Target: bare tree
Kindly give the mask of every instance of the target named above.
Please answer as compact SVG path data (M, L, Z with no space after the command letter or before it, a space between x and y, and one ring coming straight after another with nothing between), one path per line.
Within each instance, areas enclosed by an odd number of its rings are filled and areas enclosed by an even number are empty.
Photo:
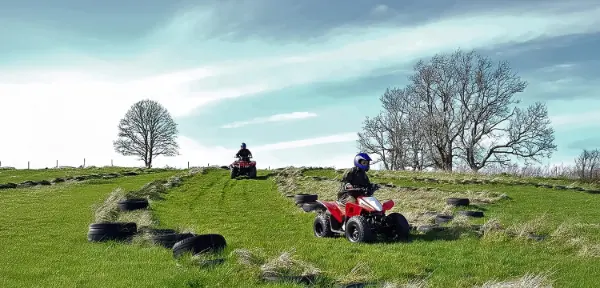
M425 141L429 143L429 150L433 163L436 168L448 171L452 171L454 158L458 156L459 147L455 145L457 140L461 133L464 126L461 116L465 114L459 102L457 96L458 87L454 69L456 59L443 54L434 56L429 62L419 61L414 67L415 73L409 77L411 83L407 88L412 97L410 99L414 102L413 106L420 121L417 125L422 129Z
M178 146L176 139L178 132L177 125L172 118L167 110L158 102L146 99L133 104L119 124L118 139L112 143L116 151L125 156L139 156L144 161L145 167L151 168L153 159L159 155L170 156L178 155Z
M518 93L522 93L528 84L514 73L507 62L501 62L495 66L489 58L477 54L472 51L468 53L458 51L450 56L456 59L453 63L459 88L457 93L463 113L462 122L462 129L460 137L461 156L473 171L478 171L489 163L496 163L500 165L508 164L512 155L527 161L532 160L539 162L541 157L549 157L556 148L554 141L554 130L551 128L546 106L541 103L535 103L524 110L515 106L521 102L513 97Z
M597 149L593 150L583 150L581 154L575 159L575 164L577 173L581 180L586 180L597 179L599 175L600 165L600 150Z
M418 114L414 112L410 96L405 89L387 89L380 99L384 110L377 116L373 118L367 117L363 123L362 132L357 134L359 138L358 143L359 149L368 153L378 155L385 169L394 170L403 170L409 166L414 169L421 170L428 165L425 161L429 159L426 145L424 145L424 133L412 122L419 122Z
M373 118L367 117L366 118L363 123L362 132L357 133L359 150L371 154L379 156L378 162L383 164L385 170L393 169L393 165L390 162L391 155L388 154L391 149L387 141L386 132L381 122L383 116L379 115Z
M524 91L528 84L511 71L508 62L501 62L496 65L489 59L478 54L474 51L464 52L459 49L453 53L435 55L428 61L419 61L414 67L414 74L409 77L409 85L402 89L388 89L380 99L383 107L382 113L376 118L366 120L363 133L359 133L359 144L371 152L382 156L382 161L391 163L393 158L402 158L405 164L411 162L413 169L422 169L430 165L442 170L452 171L456 160L463 160L471 170L478 171L489 164L500 165L507 165L512 157L536 161L543 157L549 157L556 148L554 141L554 130L551 128L546 106L541 103L535 103L526 108L518 108L519 101L513 96Z

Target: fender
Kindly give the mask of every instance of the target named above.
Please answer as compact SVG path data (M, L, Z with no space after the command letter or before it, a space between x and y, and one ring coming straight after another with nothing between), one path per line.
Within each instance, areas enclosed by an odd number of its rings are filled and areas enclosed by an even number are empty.
M388 200L383 203L382 202L383 211L387 211L394 207L395 204L393 200Z
M339 208L337 204L333 202L329 202L317 200L316 202L319 203L324 206L327 210L333 217L334 219L340 223L343 223L343 219L342 212Z
M345 215L349 218L360 215L364 208L356 204L349 202L347 202L345 208Z

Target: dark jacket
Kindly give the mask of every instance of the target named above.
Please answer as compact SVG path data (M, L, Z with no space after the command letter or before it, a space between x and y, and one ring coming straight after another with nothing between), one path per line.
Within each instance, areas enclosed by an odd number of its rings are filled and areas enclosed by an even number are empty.
M247 158L247 157L252 155L252 153L247 149L243 148L239 150L235 156L238 157Z
M359 188L371 188L371 183L367 175L366 171L362 170L357 167L353 167L345 172L342 179L342 186L338 195L339 199L349 192L344 190L344 186L347 184L351 184L354 187ZM359 192L352 191L351 196L355 197L358 195L352 195Z

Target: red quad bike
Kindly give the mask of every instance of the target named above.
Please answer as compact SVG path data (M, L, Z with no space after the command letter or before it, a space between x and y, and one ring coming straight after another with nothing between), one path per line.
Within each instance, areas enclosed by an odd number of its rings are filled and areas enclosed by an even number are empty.
M371 242L375 240L377 235L382 235L391 240L396 240L405 239L409 236L410 230L410 225L404 216L398 213L392 213L385 215L395 204L392 200L388 200L382 203L372 196L357 196L357 204L349 202L344 205L337 201L323 201L317 200L312 210L317 210L318 213L314 221L313 228L315 236L320 238L325 237L332 237L334 234L343 235L351 242L355 243L362 242ZM348 189L345 191L367 190L362 188ZM378 185L371 191L378 189ZM366 195L372 195L372 191L370 193Z
M231 179L235 179L238 176L245 175L249 178L256 178L257 174L256 161L251 161L250 158L252 157L240 157L230 165L230 173Z

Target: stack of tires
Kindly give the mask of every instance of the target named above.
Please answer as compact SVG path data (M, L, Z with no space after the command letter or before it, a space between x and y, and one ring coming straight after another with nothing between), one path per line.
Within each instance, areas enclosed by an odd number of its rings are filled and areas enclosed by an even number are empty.
M193 255L208 252L216 252L225 248L226 244L226 240L222 235L216 234L206 234L180 233L172 229L149 229L142 231L138 231L137 223L131 222L107 222L103 223L94 223L89 226L87 237L88 241L92 242L119 241L130 242L132 238L140 232L148 233L153 243L172 250L175 259L186 253L191 252ZM148 208L148 200L143 198L129 199L119 202L118 206L121 211L130 211Z

